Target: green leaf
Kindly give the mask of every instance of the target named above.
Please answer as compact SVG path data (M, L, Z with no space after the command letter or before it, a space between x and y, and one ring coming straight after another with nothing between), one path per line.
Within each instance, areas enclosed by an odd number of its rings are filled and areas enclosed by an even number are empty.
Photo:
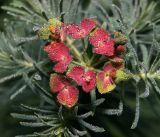
M139 89L137 89L136 94L136 106L135 117L131 127L131 129L135 129L137 126L139 120L140 114L140 104L139 93Z
M105 131L104 128L103 128L96 126L93 125L86 122L82 120L78 120L80 124L81 124L87 128L93 131L94 132L104 132Z

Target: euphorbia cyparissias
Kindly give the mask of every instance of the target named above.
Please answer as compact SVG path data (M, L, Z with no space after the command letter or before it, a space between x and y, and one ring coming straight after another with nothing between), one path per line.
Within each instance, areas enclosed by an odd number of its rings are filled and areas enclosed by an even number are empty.
M40 37L46 41L47 37L50 42L44 47L44 50L48 55L51 61L56 62L53 70L57 73L51 74L50 81L50 88L53 93L57 94L57 99L60 104L69 108L73 107L77 103L78 99L79 92L76 86L81 86L83 91L86 93L92 92L96 87L101 94L107 93L115 89L117 84L117 81L124 80L123 76L127 76L123 70L125 65L123 57L126 50L125 43L126 45L126 37L120 32L114 32L114 38L112 38L110 33L104 29L97 26L97 22L93 19L86 18L81 21L80 26L73 23L63 23L55 18L49 20L49 25L42 28L38 33ZM87 47L91 45L93 57L97 55L101 55L107 61L103 65L102 63L103 68L97 66L94 69L94 60L90 59L87 54L86 50L77 49L77 45L70 45L71 43L67 41L69 39L72 43L76 40L82 39L83 41L82 45L84 46L84 38L89 42ZM86 52L82 57L82 51ZM84 59L88 57L89 62ZM78 59L76 55L78 54ZM81 48L87 48L86 47Z

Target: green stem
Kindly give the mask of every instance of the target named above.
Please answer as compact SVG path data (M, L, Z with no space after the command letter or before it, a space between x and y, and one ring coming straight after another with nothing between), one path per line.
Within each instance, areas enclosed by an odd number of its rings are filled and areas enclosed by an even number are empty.
M96 92L94 88L90 93L91 101L93 104L96 100ZM95 105L92 109L93 113L93 115L94 115L96 108L96 107Z
M90 66L92 64L96 56L96 54L93 54L89 62Z
M89 58L87 52L88 44L85 43L85 39L83 37L81 40L83 49L82 56L84 60L84 62L88 62L89 60Z
M160 80L160 74L155 72L156 73L151 73L149 72L147 73L134 74L130 74L130 78L137 77L138 77L145 80L148 79L152 79L150 78Z
M144 74L146 73L141 73L139 76L144 79L149 78L157 79L160 80L160 74L159 74L155 72L156 73L150 73Z
M78 62L74 61L71 62L77 65L81 65L82 67L82 64Z
M84 50L82 54L84 54L86 52L87 48L87 43L86 45L83 37L81 40Z
M73 40L72 40L68 38L67 37L67 41L69 48L70 46L71 51L73 51L74 56L75 54L76 59L80 61L81 62L83 62L82 59L81 53L79 52L75 45L73 45Z

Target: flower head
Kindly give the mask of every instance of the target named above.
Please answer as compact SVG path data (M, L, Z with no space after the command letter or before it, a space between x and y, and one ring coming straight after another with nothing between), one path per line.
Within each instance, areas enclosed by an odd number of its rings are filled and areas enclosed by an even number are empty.
M116 74L117 69L115 68L111 62L109 62L105 64L103 68L103 70L106 74L107 75L114 79Z
M110 40L109 39L109 33L105 30L101 28L99 28L95 30L90 34L90 36L89 40L91 44L95 47L99 47L100 46L102 42Z
M56 93L58 93L57 98L58 102L63 105L69 108L74 106L77 102L78 100L78 96L79 92L70 82L67 78L56 74L51 74L50 80L50 84L51 92Z
M84 67L80 66L76 66L72 67L72 68L68 70L67 75L68 77L72 79L79 85L83 84L82 83L82 78L85 72L84 69Z
M123 64L124 60L122 57L117 56L113 56L111 60L113 64L121 64L119 65Z
M53 26L49 26L49 29L51 33L50 35L54 41L58 41L63 42L66 40L66 36L65 25L63 24L60 25L62 26L55 26L57 27Z
M119 54L127 52L126 51L126 46L124 45L118 45L116 49L116 53Z
M82 86L82 88L85 92L89 92L95 88L96 84L96 76L95 72L91 70L85 71L85 68L81 66L74 66L74 67L70 69L67 73L67 76L74 80L78 85Z
M99 28L97 29L93 32L90 34L90 36L89 40L91 44L95 47L93 51L98 54L109 56L113 56L114 54L114 41L110 39L108 32L106 32L106 30Z
M71 56L70 58L69 56L66 61L66 62L61 61L56 64L53 68L54 71L60 73L61 73L65 72L68 67L68 66L72 60Z
M94 71L90 70L86 72L85 73L82 78L82 88L86 93L87 91L87 93L91 91L95 88L96 84L96 73Z
M117 70L120 69L124 69L124 59L121 57L117 56L113 56L111 60L111 62L113 65Z
M124 72L124 68L123 59L119 57L113 57L115 58L111 61L106 63L103 68L103 72L102 70L99 74L98 72L96 79L97 79L97 85L98 91L102 94L107 93L115 89L116 85L119 81L123 81L129 78L129 75L128 74Z
M78 92L77 88L76 88L73 86L66 86L65 88L58 93L57 98L58 102L63 105L69 108L70 108L74 106L76 105L74 104L76 104L78 100L78 96L79 92Z
M115 89L116 86L114 81L111 76L108 75L107 72L103 71L97 74L97 85L98 91L102 94L108 93L109 92Z
M53 53L60 49L61 45L61 43L55 42L51 42L47 43L44 47L44 51L49 54Z
M114 40L116 45L125 45L127 42L127 37L120 32L114 32Z
M64 43L53 42L51 43L45 47L44 48L44 52L45 50L48 54L49 58L53 61L59 62L54 66L53 70L57 72L62 73L66 70L69 64L71 63L72 59L72 58L69 52L69 48L68 47L64 45Z
M72 23L73 24L70 24L66 25L66 30L67 34L71 35L72 37L72 38L76 39L80 39L85 37L95 28L96 24L96 22L92 19L91 19L85 18L87 19L83 19L81 22L80 26L77 25Z
M52 39L55 41L61 41L61 42L65 41L66 37L66 35L64 27L64 23L60 22L57 18L51 18L50 20L49 18L49 23L41 28L40 28L38 32L38 37L39 35L40 39L46 40L51 38Z
M51 74L50 79L50 86L51 92L55 93L60 91L64 89L65 86L70 86L71 85L69 81L67 81L69 80L64 77L62 77L58 75L55 73L53 74Z
M96 25L96 21L92 19L87 18L82 20L80 25L81 29L83 29L85 32L87 36L93 29L94 29Z
M94 48L93 51L95 53L108 56L113 56L114 54L114 41L110 40L111 41L102 42L100 46L99 44L99 46Z

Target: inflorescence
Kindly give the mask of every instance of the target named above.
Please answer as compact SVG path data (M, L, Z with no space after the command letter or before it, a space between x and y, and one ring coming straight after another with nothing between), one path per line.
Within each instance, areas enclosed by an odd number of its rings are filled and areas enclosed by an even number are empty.
M78 101L79 91L77 87L81 87L83 92L87 93L91 92L97 87L98 91L102 94L107 93L115 89L117 84L121 79L124 80L126 76L124 70L125 66L123 57L126 51L126 47L125 45L127 40L125 36L120 32L114 32L113 39L110 33L104 29L98 26L96 20L87 18L81 21L80 26L73 23L64 23L60 22L57 18L53 18L49 20L49 24L41 28L38 32L39 37L44 40L49 40L49 42L44 46L44 50L48 55L51 61L56 63L53 68L55 73L51 74L50 79L50 86L51 92L56 93L58 102L63 105L69 108L73 107ZM89 63L83 58L87 58L87 47L83 39L87 39L88 43L87 45L91 46L92 50L92 58L89 58L89 62L95 62L94 57L99 54L99 58L102 57L106 60L100 68L95 65L91 65L94 63ZM82 50L75 45L70 45L77 40L77 41L81 40L84 50ZM70 40L71 42L67 42Z

